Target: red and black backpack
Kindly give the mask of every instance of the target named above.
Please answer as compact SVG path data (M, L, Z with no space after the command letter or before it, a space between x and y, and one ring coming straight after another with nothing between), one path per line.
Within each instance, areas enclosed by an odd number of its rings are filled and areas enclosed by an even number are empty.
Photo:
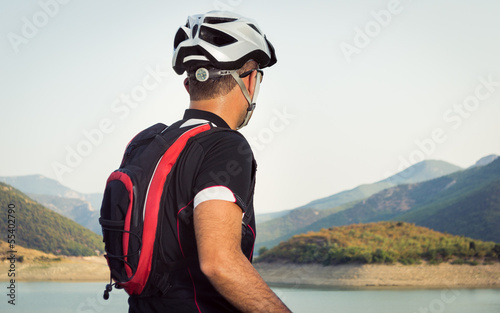
M181 260L168 264L159 265L151 260L158 250L157 229L160 222L160 205L162 196L171 179L171 174L176 165L177 158L195 135L218 129L209 123L180 127L180 121L169 127L160 123L153 126L139 133L128 145L124 154L120 167L110 175L107 181L100 213L99 221L102 227L103 239L105 245L106 257L110 271L110 281L104 292L104 299L108 299L113 286L124 289L130 295L137 295L146 296L159 293L165 294L171 286L167 278L169 271L185 266L185 260ZM178 243L172 239L172 244Z

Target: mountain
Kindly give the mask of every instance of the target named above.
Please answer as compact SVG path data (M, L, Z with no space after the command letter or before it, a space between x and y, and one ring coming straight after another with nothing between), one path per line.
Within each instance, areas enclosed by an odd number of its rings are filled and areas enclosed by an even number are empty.
M324 227L392 220L411 222L443 232L471 237L477 239L500 242L500 187L500 158L487 165L480 167L475 167L431 180L415 184L401 185L386 189L359 202L347 209L330 215L307 226L295 230L291 235L313 231L317 231Z
M359 201L390 187L400 184L418 182L434 178L455 172L461 170L461 168L446 162L437 160L427 160L418 163L390 177L375 183L362 185L350 190L340 192L331 196L313 201L304 206L291 210L287 213L277 218L260 221L257 215L258 229L258 233L256 245L257 249L263 246L271 247L299 232L301 229L309 229L308 226L317 223L323 225L323 227L329 227L327 224L322 222L324 218L340 211L346 210L351 207Z
M365 198L387 188L398 185L403 184L417 183L449 174L463 169L462 168L440 160L425 160L413 165L398 173L383 180L370 184L361 185L353 189L345 191L323 198L311 202L299 208L305 208L324 209L339 206L347 203Z
M4 204L0 208L1 213L4 218L0 219L0 229L8 230L8 222L7 216L11 220L15 220L16 230L14 233L15 237L15 243L27 248L36 249L48 253L79 256L82 255L93 255L104 251L104 246L102 241L102 237L71 220L52 211L44 207L13 187L0 182L0 203ZM8 213L9 208L8 204L15 205L14 212Z
M99 210L102 199L102 194L97 193L83 194L64 186L55 180L39 175L29 175L25 176L20 176L0 177L0 181L10 185L28 195L29 197L55 212L60 214L73 220L98 234L101 234L101 228L98 222Z
M401 222L379 222L377 223L359 224L336 227L294 236L288 240L271 249L262 253L255 262L306 263L319 263L325 265L331 265L347 263L392 263L399 262L403 264L419 263L423 260L435 264L451 260L453 264L477 264L481 261L488 262L498 262L500 258L500 245L493 242L486 242L465 237L446 234L413 224Z
M17 189L21 190L25 193L50 195L55 196L69 198L83 198L79 193L68 188L64 186L55 180L45 177L41 175L27 175L25 176L18 176L0 177L0 181L10 185Z

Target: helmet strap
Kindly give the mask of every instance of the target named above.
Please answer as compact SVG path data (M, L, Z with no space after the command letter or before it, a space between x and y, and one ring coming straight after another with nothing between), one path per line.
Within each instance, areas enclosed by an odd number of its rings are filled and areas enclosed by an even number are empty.
M231 74L239 86L244 96L248 103L247 113L243 122L236 129L238 130L247 125L251 117L256 106L256 101L260 88L261 77L261 73L257 71L255 87L253 97L250 97L249 93L242 79L241 79L236 71L232 71Z

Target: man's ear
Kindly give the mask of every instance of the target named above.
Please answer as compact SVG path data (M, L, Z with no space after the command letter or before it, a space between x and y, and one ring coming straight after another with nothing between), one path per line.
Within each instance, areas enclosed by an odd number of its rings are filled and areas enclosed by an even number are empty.
M189 78L186 77L184 81L184 86L189 95Z
M255 91L257 75L257 71L252 71L252 72L248 77L249 84L247 85L247 89L251 98L253 99L253 96Z

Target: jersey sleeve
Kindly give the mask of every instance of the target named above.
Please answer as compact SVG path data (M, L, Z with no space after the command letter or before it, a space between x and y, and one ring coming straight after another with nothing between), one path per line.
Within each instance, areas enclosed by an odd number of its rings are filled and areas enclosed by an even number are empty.
M198 204L208 200L220 200L229 201L237 204L245 212L253 195L253 181L255 168L253 156L250 146L243 136L230 132L222 132L215 135L218 135L214 143L207 147L202 164L195 180L195 194L193 206L195 209Z

